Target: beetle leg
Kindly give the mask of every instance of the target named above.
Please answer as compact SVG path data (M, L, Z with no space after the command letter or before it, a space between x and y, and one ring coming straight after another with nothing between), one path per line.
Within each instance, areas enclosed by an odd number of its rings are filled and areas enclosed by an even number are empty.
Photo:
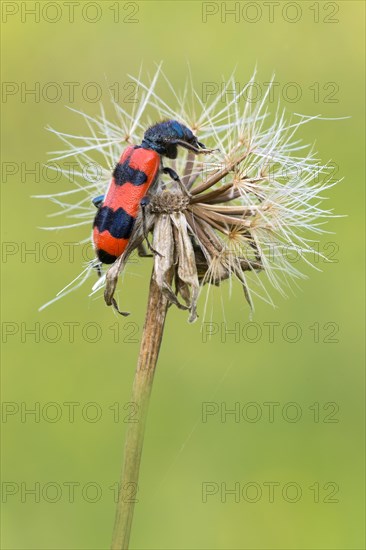
M100 195L92 199L92 201L93 205L97 208L99 208L104 200L105 196L106 195Z
M94 268L97 272L99 278L102 277L101 263L99 263L95 265Z
M149 249L153 254L157 254L161 257L163 256L157 251L153 248L149 241L148 237L148 233L146 223L146 208L150 202L149 198L145 196L140 202L140 204L142 211L142 222L143 234Z
M163 167L162 171L164 172L162 173L168 174L174 181L178 183L180 188L182 192L188 196L190 199L191 195L190 193L180 179L177 173L172 168L168 167Z
M149 254L146 250L146 249L143 243L140 243L137 248L138 252L138 256L141 257L153 257L153 254Z
M111 304L115 311L121 315L126 317L130 315L130 313L128 312L121 311L118 306L117 302L113 296L111 303Z

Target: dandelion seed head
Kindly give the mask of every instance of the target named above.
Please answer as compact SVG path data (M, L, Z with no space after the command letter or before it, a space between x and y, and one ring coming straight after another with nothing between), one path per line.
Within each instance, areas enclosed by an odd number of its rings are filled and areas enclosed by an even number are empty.
M195 155L180 148L177 159L163 162L178 173L189 195L183 192L163 174L151 199L148 225L154 236L155 247L163 249L164 262L158 255L154 259L154 272L172 301L179 307L190 310L190 321L195 320L197 297L204 286L218 285L229 278L238 280L251 307L257 297L273 305L269 290L271 286L283 295L302 275L297 263L288 259L292 252L306 264L314 266L318 252L314 248L315 238L324 232L323 223L334 214L323 207L324 193L338 182L329 180L330 164L321 164L312 147L302 143L297 134L303 125L322 117L288 116L278 107L272 116L268 110L270 87L259 102L252 97L255 74L241 91L229 94L235 87L235 76L231 77L216 96L204 103L189 78L182 92L177 92L159 66L151 78L131 77L141 94L140 101L133 104L130 112L111 98L115 114L112 121L107 119L102 105L98 116L71 109L84 120L86 128L84 135L74 135L49 128L63 143L64 148L53 153L53 162L72 158L77 164L72 174L65 168L64 174L72 187L66 191L42 196L49 199L59 209L50 216L63 219L60 224L48 226L48 230L79 228L81 243L89 239L95 210L91 199L106 192L111 182L111 173L124 146L140 143L147 128L154 123L166 120L177 120L192 130L207 147L214 150L211 155ZM92 284L91 295L104 289L111 304L118 279L131 253L143 240L142 223L138 217L133 236L125 252L102 278ZM96 259L54 298L51 303L83 285L95 271ZM164 278L164 270L176 269L175 289L168 287ZM156 86L159 79L167 87L164 96L156 94Z

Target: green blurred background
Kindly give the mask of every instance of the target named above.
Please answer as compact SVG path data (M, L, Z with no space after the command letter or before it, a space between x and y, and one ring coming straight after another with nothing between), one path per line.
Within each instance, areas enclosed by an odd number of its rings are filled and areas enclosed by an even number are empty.
M80 90L87 82L98 82L103 89L102 101L108 104L107 84L119 83L122 102L127 91L128 73L137 74L142 60L151 73L159 60L178 90L187 77L187 60L198 90L205 81L222 83L236 65L237 80L243 85L258 65L257 83L267 82L275 71L279 97L288 82L296 82L302 91L298 102L281 97L288 112L352 117L341 121L316 121L300 132L306 141L316 140L321 160L334 159L345 181L329 192L329 206L348 217L331 220L319 248L329 254L328 242L336 243L334 263L318 263L323 272L303 268L310 278L287 300L273 293L277 309L257 302L254 321L262 332L255 343L253 333L223 336L221 322L244 331L249 320L241 289L235 284L231 300L227 285L215 290L213 321L218 332L206 342L198 324L189 326L184 313L170 309L154 387L144 450L131 547L141 549L364 549L363 313L364 83L364 2L321 2L277 3L271 23L268 2L240 2L240 15L225 15L222 3L191 1L105 2L75 2L74 22L69 22L67 2L40 2L40 22L24 12L35 3L3 2L2 79L10 85L3 96L3 163L16 163L18 173L2 175L2 236L5 246L2 267L3 364L2 373L4 409L2 432L3 514L2 547L8 549L92 549L109 547L115 510L113 486L119 478L129 401L144 315L151 259L132 265L122 287L123 307L133 313L127 320L115 317L102 301L89 299L85 287L40 313L37 308L79 273L82 260L78 251L70 262L65 243L79 241L80 231L46 233L37 228L47 224L51 203L31 199L31 195L68 189L67 181L51 183L21 170L49 160L47 154L61 144L43 128L49 124L70 133L86 132L79 118L65 108L65 104L95 115L99 105L82 97ZM64 93L56 102L20 94L21 86L32 87L57 82ZM45 261L42 254L50 241L58 243L63 254L57 262ZM204 402L214 402L216 413L201 421ZM73 102L67 96L66 82L79 82ZM279 323L273 343L267 335L269 322ZM299 342L289 342L293 335L290 323L301 330ZM25 414L24 408L40 407L39 417ZM25 332L38 323L40 340ZM69 420L69 402L76 402L74 423ZM93 343L95 332L89 323L98 324L101 339ZM39 246L40 254L24 256L24 250ZM225 409L239 408L242 416L225 415ZM69 323L75 323L74 343L68 338ZM269 498L268 482L277 483L273 499ZM273 421L268 417L269 403L276 403ZM68 498L71 482L76 484L74 499ZM236 486L240 496L223 494ZM202 498L207 482L213 494ZM39 488L39 498L26 490ZM203 22L204 9L213 13ZM290 423L295 413L302 417Z

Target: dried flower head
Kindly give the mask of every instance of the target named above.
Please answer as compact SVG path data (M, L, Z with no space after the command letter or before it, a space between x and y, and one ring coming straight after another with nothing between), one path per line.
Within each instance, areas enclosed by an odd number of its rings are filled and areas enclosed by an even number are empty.
M308 117L299 115L288 121L278 107L272 119L268 110L270 87L259 103L251 94L255 75L239 93L228 95L227 90L235 88L235 77L231 78L211 102L204 103L189 81L179 96L159 67L153 77L145 83L141 77L133 78L142 96L130 113L113 101L117 118L112 122L107 120L102 107L100 116L93 118L81 112L89 130L89 136L77 136L51 130L68 146L66 150L58 151L54 161L74 156L80 167L76 189L46 196L60 206L59 214L77 221L60 227L86 226L89 232L95 212L91 199L105 191L109 183L112 169L124 145L141 143L143 133L151 123L165 119L177 119L190 128L214 153L196 156L181 149L177 159L170 164L181 177L184 188L162 177L151 193L146 219L146 230L153 232L154 278L172 303L190 312L189 321L196 320L197 299L204 284L217 285L227 279L236 278L243 287L246 298L252 308L254 296L258 296L272 304L266 281L283 294L285 285L302 276L289 257L292 252L309 264L316 255L310 233L321 234L321 225L332 213L321 208L322 192L336 183L327 181L328 165L320 165L311 147L303 144L294 136L300 127L320 116ZM144 240L143 221L140 212L126 250L93 286L92 294L103 288L106 303L118 308L114 295L118 278L133 250L140 250ZM83 284L99 262L95 260L88 264L83 272L44 307ZM167 87L173 100L164 100L155 92L159 76ZM84 165L94 166L101 177L94 181L85 182Z

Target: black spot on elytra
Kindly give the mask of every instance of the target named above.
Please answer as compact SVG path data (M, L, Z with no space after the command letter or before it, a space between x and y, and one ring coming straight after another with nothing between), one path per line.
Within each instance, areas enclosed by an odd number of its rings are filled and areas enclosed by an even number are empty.
M103 263L106 264L110 264L114 263L117 258L116 256L112 255L101 249L98 249L97 252L98 259Z
M115 238L120 239L128 239L131 234L135 220L134 216L131 216L121 207L114 211L109 206L102 206L97 213L94 222L93 227L97 227L100 233L106 230Z
M118 163L115 168L113 174L115 181L116 185L120 186L128 182L136 186L139 186L143 184L147 181L147 174L143 171L136 169L132 168L129 164L129 158L122 163Z

